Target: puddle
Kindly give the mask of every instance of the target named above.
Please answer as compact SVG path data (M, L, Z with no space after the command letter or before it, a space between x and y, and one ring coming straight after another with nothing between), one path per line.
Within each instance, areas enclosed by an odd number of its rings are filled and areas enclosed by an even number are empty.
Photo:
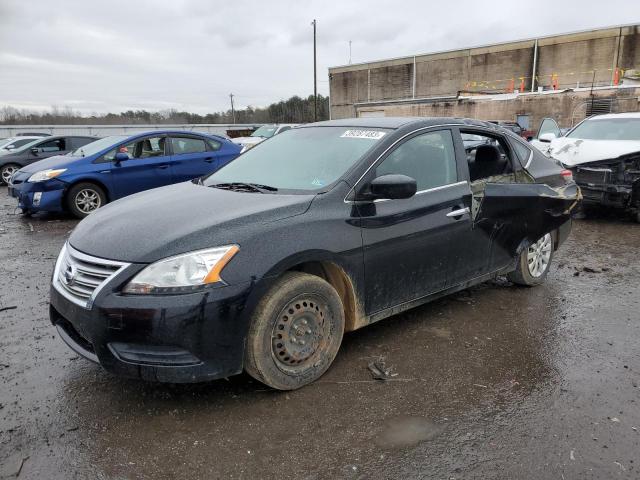
M411 446L427 440L431 440L437 437L442 431L442 427L435 424L426 418L417 416L403 416L401 417L394 417L386 420L381 431L375 439L376 445L383 448L398 448Z

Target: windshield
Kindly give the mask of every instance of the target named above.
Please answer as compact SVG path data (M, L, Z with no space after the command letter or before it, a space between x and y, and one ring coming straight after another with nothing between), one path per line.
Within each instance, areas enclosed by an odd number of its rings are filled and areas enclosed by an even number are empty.
M17 153L28 150L29 149L39 143L44 139L40 138L38 139L34 139L25 144L21 146L11 150L11 153Z
M93 155L100 152L105 149L112 146L117 143L121 141L125 140L130 137L126 135L116 135L103 138L87 144L75 150L68 155L72 156L76 156L80 157Z
M336 181L389 131L385 129L358 129L350 127L308 127L288 130L246 152L233 161L204 179L203 184L207 186L232 183L249 183L281 189L311 191L320 189Z
M9 144L13 142L14 140L14 138L3 138L5 139L0 139L0 148L4 147L4 146Z
M631 140L640 141L640 118L610 118L608 119L597 119L587 120L579 125L566 136L569 138L574 138L592 140Z
M271 126L265 125L260 127L250 135L253 137L257 137L268 138L272 137L275 133L277 129L277 126Z

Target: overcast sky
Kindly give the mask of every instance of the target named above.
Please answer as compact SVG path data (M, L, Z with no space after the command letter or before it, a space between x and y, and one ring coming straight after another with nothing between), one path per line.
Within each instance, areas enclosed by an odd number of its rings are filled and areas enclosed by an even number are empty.
M311 20L318 19L318 93L328 94L327 68L349 62L349 39L352 43L352 63L613 25L640 22L639 0L523 1L396 1L214 0L0 0L0 106L46 110L53 105L69 106L84 113L145 109L153 111L170 108L204 113L229 109L229 93L235 93L238 107L263 106L295 94L303 96L313 93L312 33Z

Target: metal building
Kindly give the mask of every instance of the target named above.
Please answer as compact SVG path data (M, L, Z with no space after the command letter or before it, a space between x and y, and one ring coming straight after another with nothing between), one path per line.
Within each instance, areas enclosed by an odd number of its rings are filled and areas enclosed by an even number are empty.
M556 116L565 127L589 114L601 111L637 111L640 91L640 25L626 25L470 48L410 56L329 68L331 118L392 115L409 116L467 116L489 120L519 121L523 127L535 129L544 116Z

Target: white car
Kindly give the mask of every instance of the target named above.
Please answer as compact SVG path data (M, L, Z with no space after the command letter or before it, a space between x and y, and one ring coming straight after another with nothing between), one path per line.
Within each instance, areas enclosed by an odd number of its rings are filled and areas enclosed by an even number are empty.
M556 122L551 119L545 119L541 125L537 140L531 142L548 156L557 160L566 168L572 171L574 179L581 189L585 206L593 204L622 208L633 214L640 223L640 112L592 116L584 120L562 137Z
M292 128L298 125L296 124L267 124L260 127L248 137L240 137L232 139L233 142L243 147L241 153L249 149L267 139Z
M0 141L0 156L10 153L16 149L34 141L43 138L39 136L18 136L16 137L6 138Z

